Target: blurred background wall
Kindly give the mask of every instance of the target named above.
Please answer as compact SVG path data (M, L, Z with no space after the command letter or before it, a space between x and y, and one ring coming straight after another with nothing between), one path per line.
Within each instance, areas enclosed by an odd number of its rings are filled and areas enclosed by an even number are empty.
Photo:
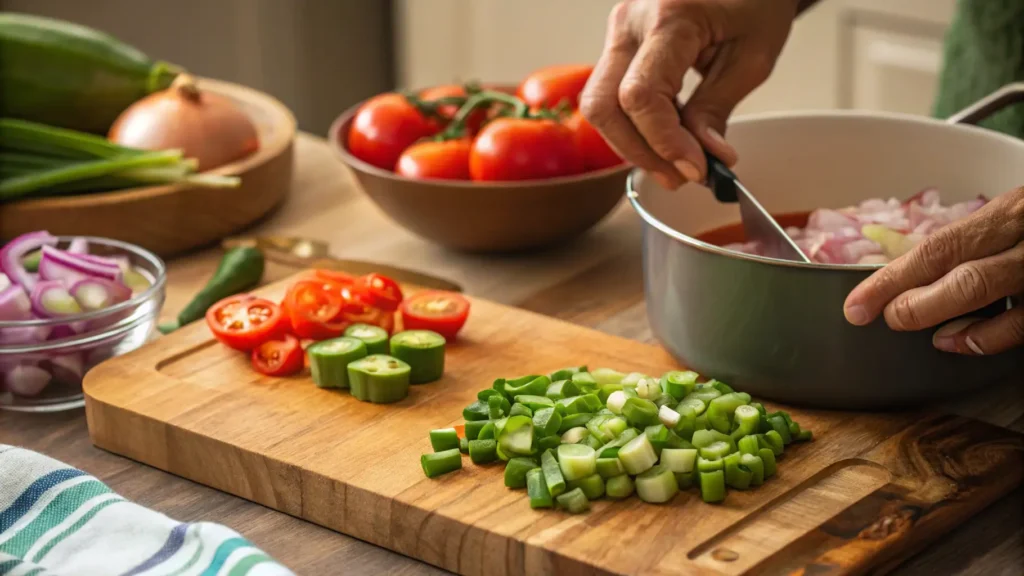
M302 129L322 135L336 114L367 96L399 86L416 87L467 79L513 83L539 65L568 62L594 62L602 46L606 15L616 0L174 0L0 0L0 9L49 15L84 23L115 34L155 57L179 63L197 73L239 82L276 95L297 114ZM952 16L956 0L823 0L798 21L771 79L741 104L738 114L770 110L850 107L927 114L930 110L939 69L943 33ZM693 89L692 77L683 92Z

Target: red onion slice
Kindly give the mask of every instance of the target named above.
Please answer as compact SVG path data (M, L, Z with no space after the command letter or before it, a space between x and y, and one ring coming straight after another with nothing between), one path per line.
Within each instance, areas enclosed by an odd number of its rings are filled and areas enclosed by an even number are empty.
M0 292L0 321L19 321L32 319L32 314L31 301L28 295L20 285L12 284Z
M88 254L89 248L88 242L85 238L79 237L75 237L70 243L67 249L67 252L73 254L84 255Z
M83 310L89 311L98 310L109 307L124 301L131 297L131 290L122 284L101 278L85 278L74 283L69 290L70 295L75 299Z
M38 315L44 318L55 318L74 315L82 313L82 308L69 292L62 282L58 280L41 280L33 287L30 297L32 310Z
M53 376L56 380L67 383L74 383L81 382L85 372L83 355L79 353L72 353L51 357L50 361Z
M27 365L22 364L14 367L7 371L4 379L7 389L11 392L17 395L27 397L37 396L44 390L51 380L51 376L49 372L37 366Z
M0 273L0 292L4 291L12 285L11 281L6 274Z
M85 258L81 255L72 254L44 245L39 267L40 277L45 280L61 280L69 287L73 284L88 277L103 278L114 281L120 282L123 274L120 268L115 264L98 263Z
M92 254L80 254L79 257L86 260L99 264L111 266L116 266L120 268L124 271L130 267L130 262L127 256L100 256Z
M9 345L23 345L40 343L46 340L50 336L52 331L50 327L43 326L41 327L30 327L0 328L0 344Z
M51 235L46 231L39 231L18 236L9 242L0 249L0 269L14 282L29 290L34 286L37 280L37 275L29 272L25 269L22 260L25 255L44 246L53 247L57 242L57 238Z

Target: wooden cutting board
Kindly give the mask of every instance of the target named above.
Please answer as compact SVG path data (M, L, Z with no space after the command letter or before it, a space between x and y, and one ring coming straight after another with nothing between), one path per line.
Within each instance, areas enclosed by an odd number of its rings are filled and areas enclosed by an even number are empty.
M707 505L692 488L666 505L648 505L634 498L624 502L597 501L586 515L531 510L524 492L504 488L501 465L475 466L465 457L463 470L433 480L423 477L419 455L430 450L428 431L461 423L461 409L495 379L583 364L658 374L678 366L661 348L619 338L521 310L474 299L470 320L458 342L450 346L444 380L414 387L408 399L392 406L361 403L344 392L318 390L306 375L282 379L259 376L250 369L247 358L216 343L203 323L192 325L135 352L104 363L89 373L84 384L89 431L96 446L461 574L851 574L883 572L1020 484L1024 470L1024 435L969 419L942 415L845 413L792 409L792 416L816 434L813 442L790 446L780 461L778 475L755 491L731 491L723 504ZM286 282L260 291L273 299L280 298Z

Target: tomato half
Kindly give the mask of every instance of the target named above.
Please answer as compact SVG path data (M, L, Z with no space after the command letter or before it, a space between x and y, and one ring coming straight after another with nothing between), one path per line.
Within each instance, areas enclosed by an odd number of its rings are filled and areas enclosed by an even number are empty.
M277 337L287 330L287 323L280 306L270 301L248 295L238 295L221 300L208 309L205 316L207 324L216 338L225 345L236 350L249 351L266 341Z
M293 333L300 338L320 340L341 336L350 323L339 320L344 302L341 295L342 288L336 284L316 279L301 280L292 285L285 298L284 308L287 310Z
M425 291L414 295L403 301L400 307L404 330L431 330L440 334L450 341L454 339L467 320L470 308L470 302L459 294L441 291Z
M599 133L583 116L581 112L577 110L564 123L573 134L574 141L583 158L585 170L598 170L619 165L624 162Z
M259 373L270 376L286 376L300 372L304 368L305 354L298 339L289 334L280 339L268 340L252 350L251 361L253 368Z
M414 144L405 150L398 159L395 171L402 176L418 179L470 180L469 163L471 144L467 138L443 141L425 141Z
M347 136L348 151L358 158L375 166L389 170L394 170L397 161L403 151L419 139L435 134L440 128L439 124L425 116L402 95L393 93L387 93L375 97L366 102L358 111L352 123Z
M578 108L580 94L583 90L593 69L592 65L559 65L541 68L528 76L519 87L516 94L529 105L534 108L543 107L553 108L559 105L562 101L566 101L572 109Z
M360 277L356 280L355 285L367 299L371 305L386 311L395 311L403 299L403 295L399 284L394 280L386 276L374 272Z
M556 121L548 119L500 118L488 124L476 138L470 153L470 173L474 181L503 181L541 179L578 174L583 172L583 159L574 141L572 133L568 128Z

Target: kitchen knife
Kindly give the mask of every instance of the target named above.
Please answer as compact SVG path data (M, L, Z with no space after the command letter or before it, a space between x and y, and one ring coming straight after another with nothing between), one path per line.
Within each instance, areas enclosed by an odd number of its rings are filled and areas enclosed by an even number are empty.
M239 237L225 239L222 244L224 248L232 248L242 246L250 246L260 249L268 261L300 268L323 268L359 275L375 272L389 277L399 282L426 288L456 292L462 292L462 288L453 282L423 273L384 264L370 262L336 258L329 255L328 244L320 241L294 237L267 236Z

